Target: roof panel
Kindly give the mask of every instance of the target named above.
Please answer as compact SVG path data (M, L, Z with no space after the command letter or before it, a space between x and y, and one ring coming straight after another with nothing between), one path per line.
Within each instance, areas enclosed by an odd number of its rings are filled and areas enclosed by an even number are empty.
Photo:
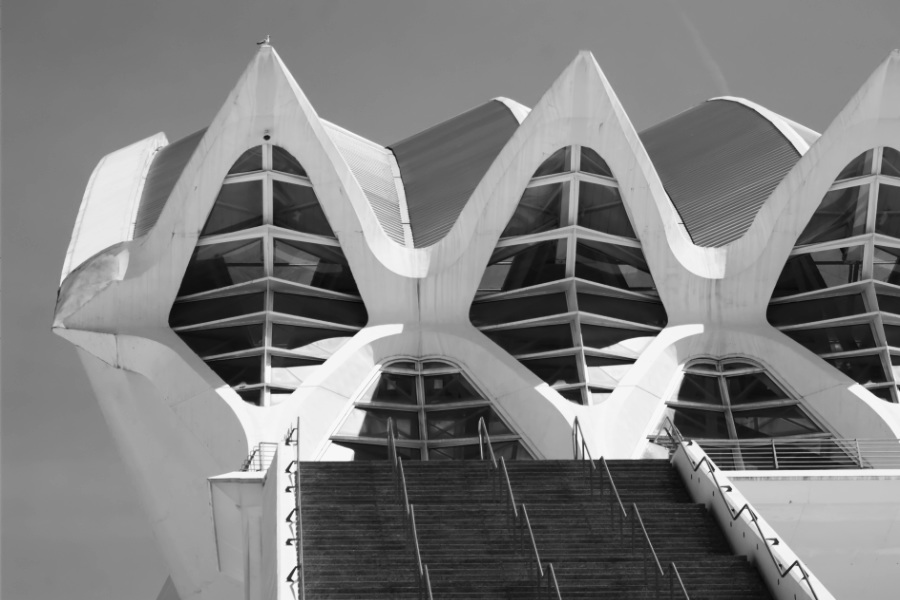
M207 129L202 129L166 146L160 150L154 158L147 175L136 216L133 237L137 238L148 233L156 223L177 181Z
M322 122L327 132L345 159L364 192L378 220L386 234L397 243L404 245L404 235L398 195L391 165L390 150L324 120Z
M437 242L449 232L476 187L496 157L519 125L519 121L504 102L493 100L390 146L397 160L403 181L415 247L427 247Z
M777 185L800 158L799 153L768 119L743 104L727 100L711 100L690 109L642 132L640 137L669 195L694 243L704 247L724 246L740 238L749 228L762 205Z

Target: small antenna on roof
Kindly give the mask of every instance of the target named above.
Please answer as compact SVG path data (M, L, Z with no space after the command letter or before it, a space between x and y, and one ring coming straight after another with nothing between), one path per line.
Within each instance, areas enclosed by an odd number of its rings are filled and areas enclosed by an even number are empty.
M270 46L270 35L267 34L264 39L261 40L255 43L259 46Z

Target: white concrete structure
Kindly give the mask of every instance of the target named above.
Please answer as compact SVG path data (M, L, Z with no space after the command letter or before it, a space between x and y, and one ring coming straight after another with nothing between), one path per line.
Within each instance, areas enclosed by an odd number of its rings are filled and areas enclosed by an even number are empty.
M385 418L398 422L401 450L422 459L463 458L474 449L477 419L484 416L507 457L571 458L571 425L578 416L595 457L639 458L651 451L648 440L667 413L692 437L829 436L852 438L900 438L896 385L900 382L900 341L891 343L900 317L886 300L900 296L888 250L900 247L892 219L900 177L892 149L900 149L900 52L888 56L822 136L741 98L714 99L639 136L592 55L581 52L530 111L508 99L496 100L387 148L321 120L272 47L263 44L208 129L170 145L161 133L102 158L86 190L63 270L53 330L75 345L147 508L180 598L240 599L267 563L249 567L223 523L256 540L269 536L259 507L266 492L262 479L233 473L259 442L277 441L298 417L301 460L350 459L383 454ZM797 244L803 234L811 236L817 252L836 252L844 258L812 259L813 287L787 289L779 278L791 256L814 256ZM770 325L778 306L813 314L801 303L857 296L862 310ZM860 187L845 234L832 232L846 224L825 194ZM680 132L692 126L703 149L685 150ZM847 177L838 174L869 150L872 158ZM859 246L860 260L841 249ZM809 234L810 222L826 224Z

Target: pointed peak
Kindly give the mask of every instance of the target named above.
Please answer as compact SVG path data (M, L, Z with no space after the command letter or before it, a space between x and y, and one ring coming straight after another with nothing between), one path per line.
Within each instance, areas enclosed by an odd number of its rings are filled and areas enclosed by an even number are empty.
M266 48L271 47L271 43L270 36L269 34L266 34L264 38L257 42L256 41L256 45L260 46L261 48L266 47Z

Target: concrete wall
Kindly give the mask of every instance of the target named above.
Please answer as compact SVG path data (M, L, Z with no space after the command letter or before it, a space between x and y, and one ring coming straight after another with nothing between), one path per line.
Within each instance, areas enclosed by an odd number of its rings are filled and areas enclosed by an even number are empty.
M802 557L835 596L842 599L865 598L869 600L892 600L900 596L900 470L862 470L861 471L755 472L748 471L727 473L732 481L798 555Z

